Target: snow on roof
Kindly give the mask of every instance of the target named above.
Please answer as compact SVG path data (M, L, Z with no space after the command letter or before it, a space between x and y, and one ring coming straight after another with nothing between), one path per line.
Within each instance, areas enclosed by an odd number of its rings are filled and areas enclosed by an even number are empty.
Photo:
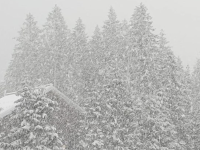
M13 95L8 95L0 99L0 107L2 110L0 112L0 118L2 118L7 115L11 113L14 109L16 105L15 101L16 101L22 97L18 96L14 95L16 94L11 94Z
M77 104L70 99L56 88L52 85L50 85L45 87L45 92L47 93L51 91L63 100L69 105L73 107L80 112L84 114L87 112Z
M18 105L14 102L21 98L20 96L16 96L14 92L13 94L5 96L4 97L0 99L0 107L1 109L0 114L0 118L2 118L7 115L11 113L15 108L16 105ZM84 114L86 113L85 110L75 103L62 93L56 88L51 84L49 85L47 85L39 87L40 88L41 88L45 89L45 93L47 93L51 91L63 100L69 105L73 107L80 112Z

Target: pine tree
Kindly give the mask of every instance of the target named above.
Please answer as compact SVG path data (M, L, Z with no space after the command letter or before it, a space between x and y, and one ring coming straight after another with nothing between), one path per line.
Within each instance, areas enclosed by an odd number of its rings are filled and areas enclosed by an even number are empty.
M162 97L163 97L163 106L169 111L170 115L171 122L176 128L175 132L177 132L176 136L178 140L177 143L180 145L184 146L189 145L188 141L189 143L187 132L187 128L189 120L191 107L191 80L189 75L183 68L180 59L176 58L170 48L167 44L168 43L163 32L163 30L160 34L159 39L159 52L157 60L158 62L155 63L159 64L157 68L158 75L156 76L159 76L157 85L159 88L156 93Z
M64 84L63 86L63 81L67 79L65 75L67 71L67 67L65 62L67 62L69 58L70 49L69 44L70 31L69 31L65 22L64 18L61 13L61 9L57 6L55 6L52 12L50 12L48 16L47 21L44 26L43 33L43 39L44 45L41 56L42 56L42 67L41 74L42 82L47 83L45 84L53 83L54 85L55 86L61 90L64 90L65 86Z
M154 34L154 30L152 26L151 18L147 12L146 7L141 3L140 6L136 8L134 13L131 19L129 38L128 52L129 54L128 63L127 82L131 91L131 97L140 113L138 121L137 120L138 124L135 128L136 135L132 136L135 143L134 148L145 149L159 149L163 148L168 149L174 149L179 147L178 141L176 138L176 128L174 124L171 119L171 114L167 106L162 104L166 101L164 97L157 95L157 91L162 89L164 85L158 85L161 83L164 83L159 80L164 78L162 76L165 70L164 66L157 62L160 60L158 56L161 54L158 50L163 49L158 46L158 37ZM175 79L173 76L171 80ZM169 64L166 64L167 68ZM168 134L167 137L164 135ZM162 69L160 65L163 67Z
M200 148L199 141L200 134L199 130L200 124L199 115L200 111L199 106L200 106L199 101L199 87L200 79L199 81L200 65L200 60L198 59L195 65L194 70L192 73L192 104L191 122L190 125L190 133L192 145L191 147L196 150Z
M149 95L140 99L136 99L133 103L133 108L132 115L133 121L128 125L130 126L128 129L129 131L127 135L127 146L128 144L130 149L165 149L167 150L179 148L178 147L176 136L175 127L171 122L169 115L170 116L169 112L162 105L162 98L157 96Z
M130 26L126 20L123 20L120 24L120 34L119 32L120 39L118 47L119 48L118 55L118 68L121 78L125 83L127 87L126 87L129 92L129 94L131 93L130 88L130 81L129 83L131 76L130 78L131 72L131 65L134 65L131 62L131 58L132 56L130 55L128 47L129 43L129 36Z
M94 65L101 66L101 62L102 64L104 60L105 55L104 57L103 44L103 39L102 34L99 27L97 25L96 27L91 40L89 43L90 49L91 59L93 60L91 60Z
M88 53L86 58L85 56L84 63L85 61L82 73L82 78L84 82L85 88L84 87L84 91L81 96L87 98L89 95L89 97L93 95L95 90L98 90L99 87L101 82L101 78L99 73L104 63L104 57L105 59L103 48L103 41L102 34L98 26L95 29L94 33L91 40L89 41L88 46Z
M194 70L192 74L192 80L193 86L192 84L193 88L192 86L193 90L192 88L193 92L193 111L198 111L199 107L198 109L198 103L200 98L199 96L200 90L199 92L200 87L199 89L200 85L200 77L199 79L200 71L200 60L197 60L197 62L194 68Z
M16 39L18 43L16 45L14 50L14 54L12 55L12 59L6 73L5 77L6 87L7 91L8 91L12 92L17 90L20 86L25 77L31 80L32 81L36 82L38 78L38 73L40 66L38 62L41 45L40 35L40 31L37 26L37 22L35 20L34 22L34 17L30 14L28 14L25 22L19 33L19 37L16 38Z
M127 95L124 83L120 80L118 67L117 64L119 59L120 53L119 35L120 31L119 21L117 21L116 15L113 9L111 7L108 18L103 27L103 31L101 33L98 27L96 28L92 39L89 44L91 59L92 60L88 60L92 62L86 69L87 73L91 73L90 75L86 74L86 77L92 77L89 79L84 79L91 82L87 82L87 90L88 94L86 98L88 100L85 104L88 111L88 114L85 121L83 121L82 134L84 138L79 143L86 149L108 149L121 148L126 145L122 141L121 137L117 137L125 130L123 122L126 117L122 114L125 110L123 106L127 99ZM91 76L93 72L94 76L95 77Z
M82 133L83 137L80 143L85 149L111 149L122 148L126 147L125 143L123 139L123 132L125 132L125 124L126 116L124 115L125 109L124 103L127 103L128 96L125 85L120 77L120 71L118 67L118 63L122 49L120 44L120 26L119 21L117 21L116 15L113 9L111 8L108 16L108 20L104 23L102 34L99 30L99 28L96 28L94 34L90 43L90 49L92 58L91 62L95 59L93 64L89 64L96 67L93 72L95 76L93 82L90 83L94 86L88 88L88 94L86 106L88 110L88 114L85 121L83 122Z
M125 137L130 124L131 114L129 117L130 112L132 111L130 103L126 100L124 100L124 102L122 97L120 97L122 92L126 95L122 88L122 91L115 87L117 85L113 84L113 86L107 87L104 89L95 92L93 96L89 97L89 100L85 107L86 107L87 111L88 112L86 117L82 124L82 128L81 128L83 139L82 137L79 143L85 149L114 149L125 148L127 147L126 142L126 137ZM118 92L119 92L119 95L113 96ZM119 87L122 85L118 85ZM118 89L119 91L114 91L117 90Z
M56 108L57 106L57 102L53 101L52 100L47 98L39 91L34 91L26 87L20 92L20 96L23 97L17 101L18 104L15 109L10 116L9 126L11 126L11 129L7 132L9 133L5 133L3 137L1 137L0 144L2 148L6 150L19 149L29 149L48 150L52 149L53 150L59 150L63 149L63 146L62 141L57 132L55 127L52 126L48 124L48 119L53 112Z
M85 32L85 25L81 22L83 21L79 18L77 21L72 34L72 42L73 46L72 44L74 55L73 55L74 57L73 58L75 63L81 63L82 58L83 60L83 55L86 51L87 45L87 36Z
M111 7L109 11L108 18L109 19L105 21L103 27L102 36L103 34L103 40L104 56L105 56L104 60L105 64L103 66L102 72L105 77L105 83L109 83L112 80L118 78L118 69L119 51L119 33L120 25L118 19L117 21L117 16L113 8Z
M70 85L72 85L73 92L77 94L74 95L80 96L80 93L82 93L84 89L84 80L82 79L84 68L85 70L87 60L89 57L89 52L87 40L87 36L85 32L85 27L80 18L77 21L72 33L71 38L71 46L72 50L70 56L71 59L70 64L70 72L71 70L70 78L71 82Z
M130 79L129 83L130 85L136 93L141 94L151 94L155 88L154 86L155 86L153 81L155 76L153 74L155 71L156 66L154 66L154 61L157 49L156 46L156 36L153 32L154 30L152 26L152 23L151 18L147 12L147 8L142 4L140 4L140 6L136 8L134 13L131 18L130 22L129 45L129 56L132 56L132 58L129 58L129 64L128 65L130 69L129 68Z
M120 24L120 30L119 28L120 34L119 32L120 36L120 45L119 56L120 54L119 58L122 59L123 63L127 63L127 61L128 53L127 55L129 37L128 34L129 34L130 26L127 21L128 20L123 20Z
M119 36L119 21L117 20L117 16L113 8L111 7L109 11L108 18L108 20L106 20L103 26L103 31L102 31L104 43L105 44L104 47L106 49L106 53L109 55L107 57L114 55L114 54L112 53L117 52L117 43Z

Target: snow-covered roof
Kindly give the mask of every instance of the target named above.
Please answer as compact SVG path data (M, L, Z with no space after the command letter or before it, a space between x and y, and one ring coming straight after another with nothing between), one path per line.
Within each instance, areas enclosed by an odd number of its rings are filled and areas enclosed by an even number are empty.
M61 99L65 101L66 103L80 112L84 114L86 113L84 109L82 108L77 104L70 99L56 88L51 84L45 87L45 93L52 92L56 95Z
M16 101L22 97L18 96L15 96L17 95L14 94L5 96L4 97L0 99L0 107L1 109L0 114L0 118L2 118L7 115L11 113L14 109L16 105L15 101Z
M15 108L16 104L15 101L16 101L22 97L18 96L14 95L16 94L13 94L5 96L4 97L0 99L0 118L2 118L7 115L11 113ZM47 85L39 87L40 88L44 89L44 91L45 93L52 92L56 95L61 99L65 101L66 103L80 112L84 114L85 112L85 110L71 100L56 88L51 84L49 85Z

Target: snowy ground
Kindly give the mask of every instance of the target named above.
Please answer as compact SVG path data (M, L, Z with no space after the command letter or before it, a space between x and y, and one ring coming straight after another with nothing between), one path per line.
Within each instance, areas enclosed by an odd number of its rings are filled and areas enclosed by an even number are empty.
M0 107L2 110L0 112L0 118L2 118L12 112L13 108L14 109L16 105L17 104L13 102L17 101L20 97L21 96L17 96L14 94L12 95L8 95L0 99Z

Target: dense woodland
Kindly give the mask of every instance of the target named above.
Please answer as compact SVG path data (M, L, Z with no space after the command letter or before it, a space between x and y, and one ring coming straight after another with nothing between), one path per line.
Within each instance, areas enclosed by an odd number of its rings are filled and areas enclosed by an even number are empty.
M48 16L46 22L42 28L38 27L36 22L31 14L28 14L16 40L17 41L11 61L5 76L5 81L1 86L1 95L5 90L8 92L18 91L22 96L21 102L8 119L7 123L2 123L0 130L0 145L6 150L60 150L64 149L71 150L200 150L200 118L199 114L200 84L200 62L199 60L191 73L189 67L185 68L181 65L181 60L173 54L163 31L160 31L160 34L156 34L152 24L152 19L144 5L141 4L134 9L134 12L129 21L125 20L121 21L117 19L117 16L113 8L110 8L107 19L102 27L96 27L91 38L85 32L85 27L80 17L77 21L75 27L71 30L68 28L63 16L59 7L55 6ZM59 117L59 114L53 112L58 110L56 101L47 98L40 93L30 90L35 87L51 83L57 88L85 109L87 113L84 117L80 117L74 116L73 125L70 120L60 123L61 128L65 128L66 132L60 132L53 124L49 123L48 118L50 114L54 117ZM5 135L5 130L1 130L3 124L7 124Z

